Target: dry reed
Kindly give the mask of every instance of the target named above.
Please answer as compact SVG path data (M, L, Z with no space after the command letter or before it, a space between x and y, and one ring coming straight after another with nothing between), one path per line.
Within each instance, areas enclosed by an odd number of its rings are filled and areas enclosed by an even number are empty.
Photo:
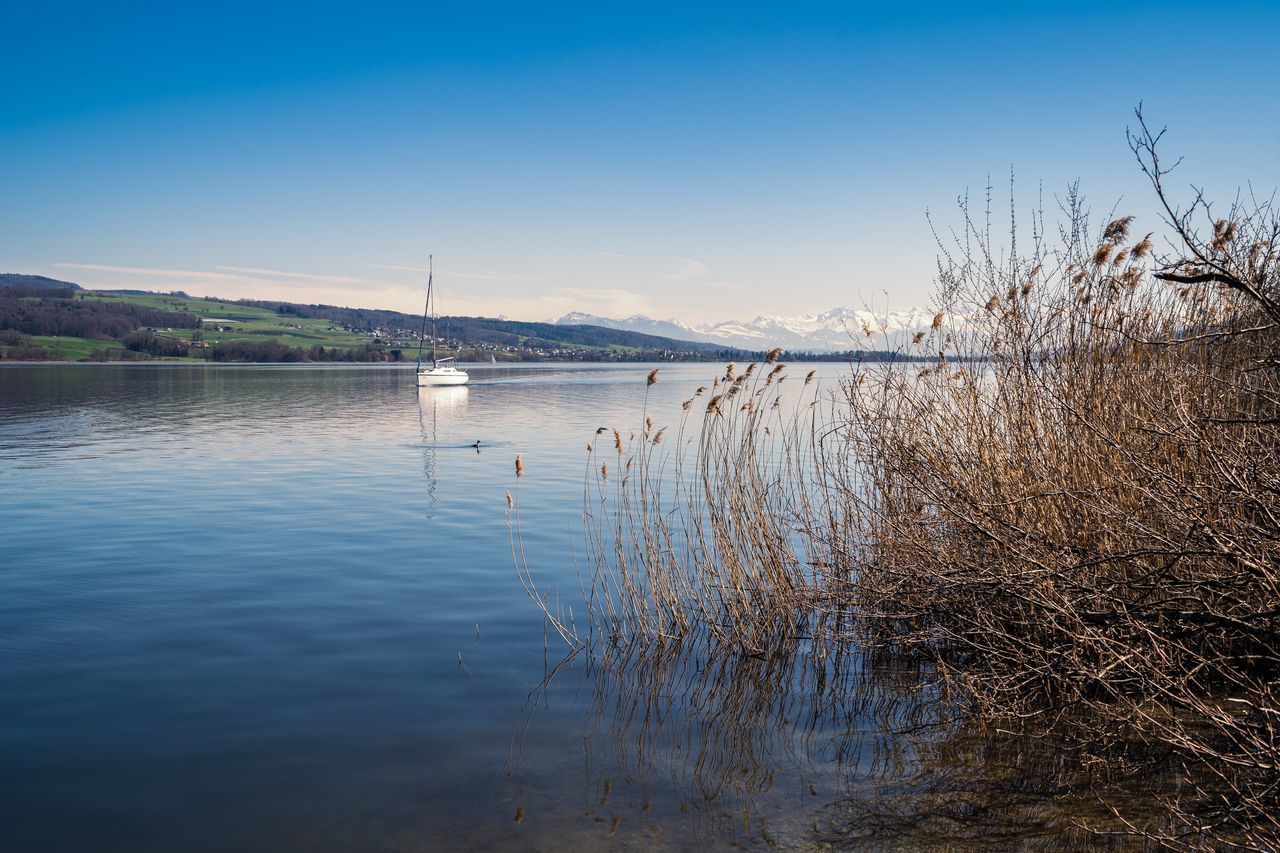
M613 481L588 475L585 531L593 568L584 581L590 627L562 632L572 644L624 646L708 631L721 649L762 654L806 628L819 648L850 643L932 667L944 689L986 726L1040 731L1070 765L1134 779L1157 764L1177 781L1160 795L1167 820L1131 822L1132 804L1105 785L1094 792L1128 831L1164 846L1272 849L1280 840L1280 217L1268 201L1233 205L1227 217L1215 217L1201 196L1181 210L1168 199L1157 143L1140 116L1132 147L1172 225L1170 254L1154 252L1150 235L1131 243L1132 217L1119 217L1094 231L1074 187L1064 201L1065 221L1052 241L1041 216L1032 216L1030 239L1001 251L989 228L962 206L965 228L954 245L942 245L938 312L914 351L938 355L928 366L907 362L852 370L829 413L811 393L782 393L782 364L763 375L729 364L702 411L685 406L674 441L660 447L646 429L634 450L615 449L627 474Z

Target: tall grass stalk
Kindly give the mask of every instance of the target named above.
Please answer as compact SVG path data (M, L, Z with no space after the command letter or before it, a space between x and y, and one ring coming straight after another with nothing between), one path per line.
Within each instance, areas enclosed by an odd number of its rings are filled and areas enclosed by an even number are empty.
M1199 195L1184 209L1170 202L1157 142L1140 115L1132 146L1167 214L1167 250L1159 253L1127 216L1094 227L1075 189L1062 201L1063 223L1051 235L1041 214L1003 240L964 203L959 237L941 244L937 316L910 346L932 360L859 367L826 398L787 376L781 365L730 366L686 402L672 442L659 443L647 410L636 440L588 452L585 527L591 569L584 581L590 628L565 638L591 646L710 632L723 651L757 655L805 630L817 645L849 643L932 665L945 691L987 726L1051 733L1074 764L1141 776L1157 758L1179 781L1164 797L1170 821L1129 827L1160 845L1272 848L1280 841L1280 219L1269 201L1238 202L1221 216ZM1127 810L1122 798L1105 799L1122 823Z

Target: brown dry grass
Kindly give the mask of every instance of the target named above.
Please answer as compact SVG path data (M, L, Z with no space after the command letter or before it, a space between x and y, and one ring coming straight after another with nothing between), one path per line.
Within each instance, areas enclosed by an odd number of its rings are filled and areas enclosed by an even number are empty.
M1105 775L1143 772L1131 755L1159 755L1178 781L1164 796L1169 822L1130 828L1160 845L1268 848L1280 841L1280 217L1268 202L1235 205L1221 218L1199 196L1183 210L1168 202L1157 142L1140 117L1133 147L1170 219L1169 252L1155 253L1150 236L1130 238L1131 216L1093 228L1074 190L1064 202L1065 223L1051 239L1038 216L1001 251L989 229L963 208L965 228L939 261L939 314L913 346L937 360L856 369L825 409L808 383L789 394L782 365L728 369L687 403L674 440L660 447L647 410L637 445L590 455L585 528L593 567L583 584L591 619L584 633L557 621L568 641L586 644L680 637L705 628L726 649L759 654L805 629L816 643L849 643L933 666L947 700L956 699L983 725L1051 734L1074 766L1102 768ZM1118 798L1103 798L1122 822L1128 807ZM613 479L593 474L612 462Z

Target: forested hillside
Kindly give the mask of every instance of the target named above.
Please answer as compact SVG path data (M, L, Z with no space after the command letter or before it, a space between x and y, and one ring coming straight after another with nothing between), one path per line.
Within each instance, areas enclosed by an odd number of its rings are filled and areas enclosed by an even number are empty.
M43 276L11 273L0 273L0 290L6 290L18 288L36 288L45 289L50 288L62 290L78 291L82 288L77 284L48 278Z
M414 361L422 339L422 317L395 311L257 300L231 301L138 291L87 291L72 283L30 275L0 274L0 360L82 360L197 359L217 362ZM594 326L569 326L477 317L441 317L436 324L436 347L444 353L465 360L620 360L742 358L749 354L714 344L689 342Z

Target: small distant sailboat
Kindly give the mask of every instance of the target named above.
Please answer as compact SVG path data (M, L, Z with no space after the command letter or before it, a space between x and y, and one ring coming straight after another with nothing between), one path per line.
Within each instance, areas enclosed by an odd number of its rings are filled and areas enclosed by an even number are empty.
M433 258L429 255L429 272L428 287L416 370L417 386L450 386L467 384L469 378L467 372L457 369L452 363L453 357L437 358L436 318L433 294ZM429 315L430 319L432 346L431 368L424 368L422 356Z

